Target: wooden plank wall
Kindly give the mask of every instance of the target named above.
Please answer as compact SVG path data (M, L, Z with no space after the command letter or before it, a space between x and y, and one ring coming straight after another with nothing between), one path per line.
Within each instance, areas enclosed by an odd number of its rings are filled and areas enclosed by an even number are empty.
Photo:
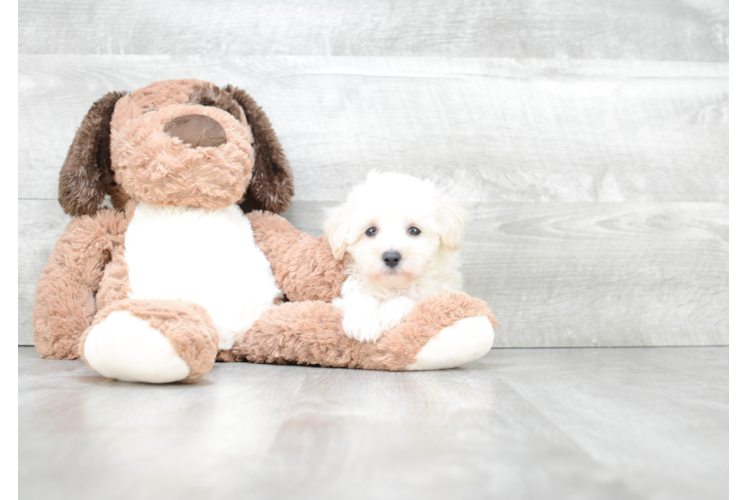
M409 1L211 2L207 0L151 2L42 1L19 2L19 344L32 344L31 313L37 279L68 219L56 203L58 172L76 128L93 101L110 90L131 90L165 78L196 78L243 87L267 110L297 176L297 196L287 217L300 228L317 235L324 207L333 206L372 168L400 171L440 181L464 199L472 215L464 248L465 291L488 301L501 321L494 345L505 347L683 345L728 344L728 21L726 0L671 0Z

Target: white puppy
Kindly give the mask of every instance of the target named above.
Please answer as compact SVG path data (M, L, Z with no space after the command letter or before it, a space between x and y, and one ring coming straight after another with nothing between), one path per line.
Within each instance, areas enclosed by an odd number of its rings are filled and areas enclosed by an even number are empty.
M463 239L465 211L432 183L405 174L372 172L368 174L366 182L354 188L349 194L344 204L329 211L324 228L335 258L344 261L348 277L343 285L340 297L333 300L333 304L344 313L343 328L348 337L364 342L374 342L387 330L402 322L416 303L441 290L458 290L461 286L458 250Z

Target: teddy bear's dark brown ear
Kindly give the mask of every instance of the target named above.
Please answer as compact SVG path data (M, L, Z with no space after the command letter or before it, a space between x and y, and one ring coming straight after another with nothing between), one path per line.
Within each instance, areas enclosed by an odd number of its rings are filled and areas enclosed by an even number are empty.
M127 94L123 92L110 92L95 102L88 112L74 138L60 173L59 186L59 201L64 211L71 216L90 215L94 214L103 201L113 181L110 152L110 124L115 105L119 98Z
M254 138L255 160L253 170L253 176L243 201L240 205L245 212L249 212L253 210L266 210L281 214L290 204L291 198L294 194L293 175L278 139L266 115L253 99L246 92L231 85L227 85L224 90L232 95L235 100L243 109Z

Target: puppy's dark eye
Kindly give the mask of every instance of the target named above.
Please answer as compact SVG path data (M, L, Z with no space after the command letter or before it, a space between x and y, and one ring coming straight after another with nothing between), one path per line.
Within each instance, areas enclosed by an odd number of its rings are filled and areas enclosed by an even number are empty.
M409 234L415 236L419 235L421 232L421 230L415 227L410 227L408 230Z
M378 230L374 227L369 227L365 232L366 235L370 237L372 237L377 234Z

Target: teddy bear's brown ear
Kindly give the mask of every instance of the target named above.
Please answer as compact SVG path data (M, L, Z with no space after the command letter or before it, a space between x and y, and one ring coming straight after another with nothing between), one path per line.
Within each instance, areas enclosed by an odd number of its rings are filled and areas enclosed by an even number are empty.
M119 98L127 94L123 92L110 92L95 102L88 112L74 138L60 173L59 186L59 201L64 211L71 216L90 215L94 214L103 201L113 181L110 152L110 124L115 105Z
M243 109L254 138L254 146L255 158L252 179L248 187L244 200L240 205L245 212L250 212L254 210L266 210L281 214L290 204L291 198L294 194L293 175L278 139L266 115L253 99L246 92L231 85L227 85L224 90L232 95L235 100Z

